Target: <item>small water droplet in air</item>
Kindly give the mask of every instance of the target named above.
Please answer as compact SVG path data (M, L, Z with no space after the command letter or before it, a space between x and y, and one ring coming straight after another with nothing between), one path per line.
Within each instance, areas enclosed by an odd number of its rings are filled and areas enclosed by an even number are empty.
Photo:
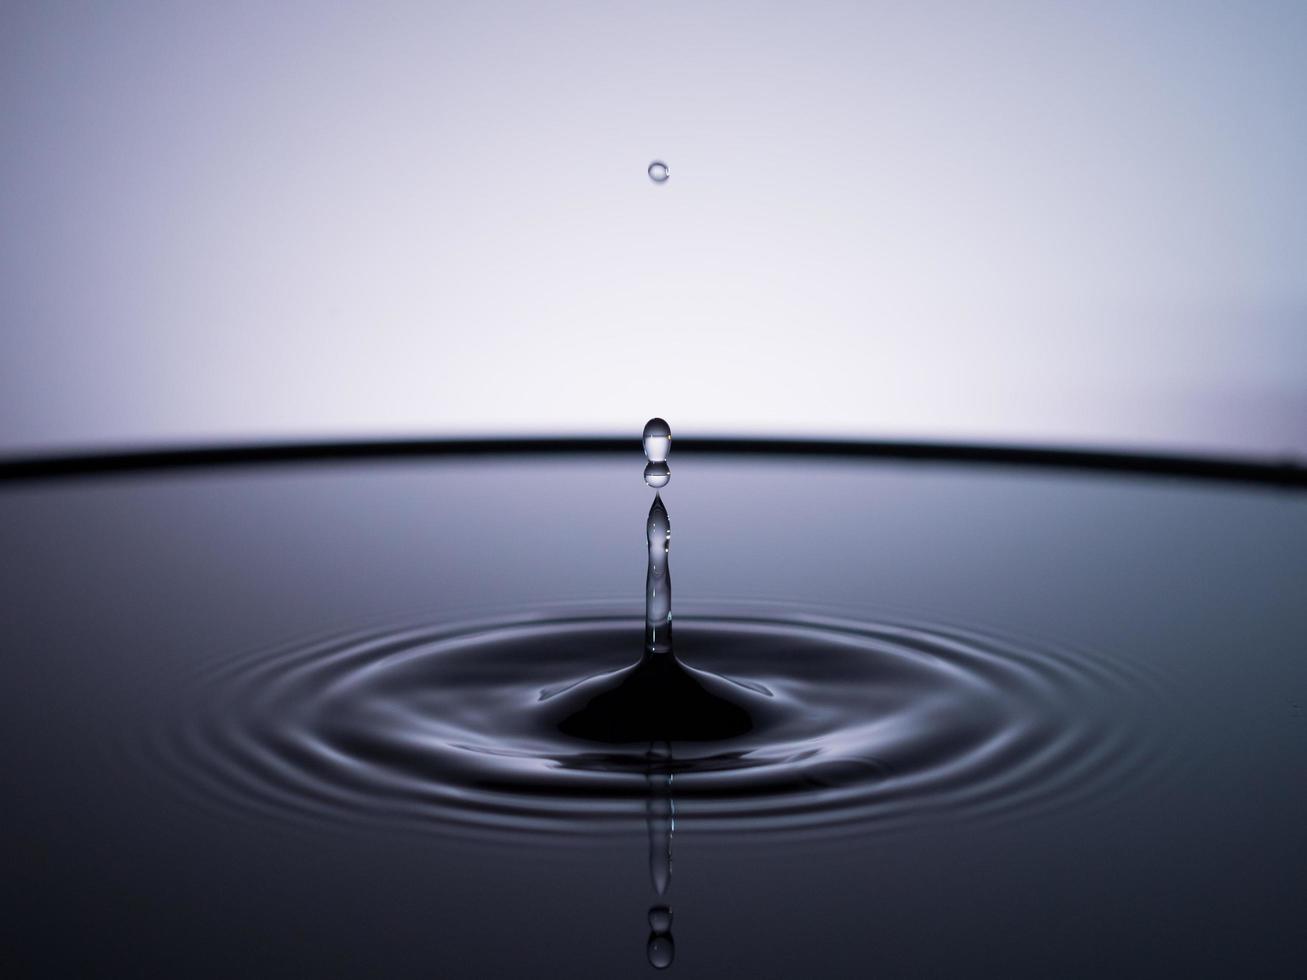
M670 480L670 470L668 464L651 462L647 464L644 470L644 480L649 487L657 489L664 487Z
M672 912L667 906L655 906L649 910L649 922L651 930L656 934L664 934L670 930L672 922Z
M668 180L670 173L668 165L662 161L656 160L649 164L647 171L650 179L659 184L664 183Z
M665 969L672 964L674 956L674 944L671 935L651 935L648 944L647 951L650 964L657 969Z
M650 462L658 463L667 461L671 446L671 434L670 427L666 421L661 418L656 417L649 420L644 427L642 437L644 453Z

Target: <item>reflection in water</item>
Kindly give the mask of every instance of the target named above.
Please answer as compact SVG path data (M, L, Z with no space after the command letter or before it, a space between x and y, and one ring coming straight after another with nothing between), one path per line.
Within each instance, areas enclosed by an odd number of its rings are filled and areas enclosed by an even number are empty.
M673 775L667 768L672 759L668 743L650 749L650 771L647 779L650 789L647 812L651 880L658 895L662 896L666 893L671 877L672 840L675 827L675 810L671 792Z
M647 946L647 953L650 964L658 969L665 969L672 964L675 949L674 940L670 932L671 912L666 906L655 906L650 911L649 918L651 931Z
M670 769L672 758L669 743L652 743L649 752L647 819L650 876L655 893L661 898L666 895L671 880L673 835L675 830L675 803L671 793L674 776ZM658 904L649 909L650 934L647 945L649 963L660 970L671 965L674 955L674 942L670 932L672 916L669 906Z

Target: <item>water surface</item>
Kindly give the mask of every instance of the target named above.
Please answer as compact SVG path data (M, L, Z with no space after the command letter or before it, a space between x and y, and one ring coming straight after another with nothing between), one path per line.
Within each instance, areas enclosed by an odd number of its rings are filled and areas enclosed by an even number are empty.
M713 759L723 747L585 746L516 701L517 719L466 694L538 697L556 684L637 660L643 643L644 519L651 497L628 458L577 455L210 470L6 485L0 489L2 772L8 917L0 944L6 976L620 976L650 973L665 906L675 951L668 973L687 976L1293 976L1306 951L1299 926L1306 907L1307 602L1307 498L1290 491L1144 478L878 462L682 457L663 496L676 524L677 652L692 667L763 685L782 706L778 720L734 745L759 765ZM857 726L893 718L878 740ZM541 634L564 642L541 654Z

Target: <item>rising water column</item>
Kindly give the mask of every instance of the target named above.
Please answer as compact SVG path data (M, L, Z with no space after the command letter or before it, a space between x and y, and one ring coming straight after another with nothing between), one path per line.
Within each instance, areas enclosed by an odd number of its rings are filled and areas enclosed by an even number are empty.
M668 655L672 650L671 588L669 566L670 522L660 495L657 491L647 519L648 561L646 583L646 610L645 657ZM645 425L642 438L645 455L649 461L644 470L645 483L657 490L669 482L670 472L667 462L671 444L670 427L662 418L653 418Z

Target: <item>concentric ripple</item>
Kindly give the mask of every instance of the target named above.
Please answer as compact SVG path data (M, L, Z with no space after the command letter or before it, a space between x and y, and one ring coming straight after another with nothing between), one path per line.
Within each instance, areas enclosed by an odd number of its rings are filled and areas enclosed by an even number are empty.
M770 618L739 612L677 617L677 651L685 663L738 686L759 709L747 732L713 741L660 743L596 741L561 731L554 705L561 692L639 659L643 626L640 617L593 611L342 636L229 661L169 694L176 711L155 731L154 747L171 770L214 801L296 819L370 821L440 830L576 832L644 820L653 775L670 775L678 822L704 828L796 831L854 826L860 832L943 816L952 821L1000 816L1086 801L1144 776L1160 757L1159 693L1148 680L1108 661L1062 650L1035 649L976 631L916 624L863 622L798 615Z

